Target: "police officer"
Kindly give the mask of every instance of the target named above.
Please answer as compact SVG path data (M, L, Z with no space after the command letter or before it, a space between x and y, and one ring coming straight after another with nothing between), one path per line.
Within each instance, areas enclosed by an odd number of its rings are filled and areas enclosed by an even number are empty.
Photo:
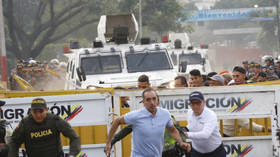
M9 153L8 157L17 157L20 145L24 143L28 157L63 157L62 144L61 146L60 132L66 137L70 138L70 157L76 156L80 151L80 140L78 136L68 123L56 115L49 113L45 100L41 98L37 98L32 101L31 106L31 113L26 117L22 119L20 123L14 131L12 135L11 141L9 144Z
M5 120L1 119L0 120L0 156L2 157L6 157L8 154L8 146L6 144L5 139L6 131L5 126L6 128L6 124ZM5 101L1 101L0 99L0 111L2 110L1 107L1 106L5 105Z

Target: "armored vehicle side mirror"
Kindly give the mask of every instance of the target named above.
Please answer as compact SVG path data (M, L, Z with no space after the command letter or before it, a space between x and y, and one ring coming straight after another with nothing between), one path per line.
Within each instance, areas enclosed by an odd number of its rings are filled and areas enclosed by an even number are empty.
M82 67L77 67L76 69L79 80L81 82L86 80L86 76L84 71Z
M184 73L186 72L187 68L187 63L188 62L184 61L180 63L179 68L179 72Z
M202 58L201 63L203 66L205 64L206 60L205 58Z

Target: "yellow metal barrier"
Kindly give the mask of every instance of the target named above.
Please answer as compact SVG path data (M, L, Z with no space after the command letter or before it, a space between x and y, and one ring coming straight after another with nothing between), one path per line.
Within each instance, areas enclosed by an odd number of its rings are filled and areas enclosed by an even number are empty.
M54 76L59 78L60 77L59 74L58 74L55 72L47 68L46 67L46 72L47 72Z
M219 122L220 126L219 124L220 129L220 133L222 137L224 136L223 127L223 121L221 120L219 120L220 124Z
M248 119L250 120L249 125L249 130L245 129L246 128L241 128L239 132L238 121L238 119L235 119L234 122L234 127L235 135L238 136L256 136L271 135L271 132L268 131L268 127L269 129L271 125L270 118L259 118L255 119ZM253 127L252 123L254 122L265 127L264 132L255 132L253 131ZM222 136L223 134L223 126L222 121L224 120L220 120L220 132Z
M13 79L17 82L24 91L34 91L34 89L27 81L20 77L16 75L13 75Z
M122 141L122 156L125 157L130 157L131 149L131 140L132 134L129 134L129 135L125 137ZM128 108L121 108L121 115L123 115L131 111L130 110L129 108ZM128 125L122 125L121 128L123 128Z
M249 84L245 84L248 85L273 85L280 84L280 80L276 80L274 81L260 82Z
M82 145L91 144L99 144L106 143L107 135L107 127L104 125L101 125L97 126L87 126L77 127L73 127L76 133L80 136L81 142ZM62 143L64 146L68 146L69 144L69 139L63 136L62 137Z
M256 119L252 119L252 122L254 122L263 126L264 126L265 130L264 128L264 132L256 132L252 131L252 133L250 133L250 129L248 130L244 128L242 128L240 132L240 136L258 136L271 135L271 132L268 132L268 128L271 128L271 123L270 118L258 118Z

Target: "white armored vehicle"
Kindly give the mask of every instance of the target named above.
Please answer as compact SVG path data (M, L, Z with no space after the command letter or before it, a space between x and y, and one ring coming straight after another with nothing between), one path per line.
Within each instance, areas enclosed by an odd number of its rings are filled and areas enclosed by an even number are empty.
M65 55L69 58L68 61L65 89L86 88L110 88L118 86L136 86L138 77L143 74L148 75L152 86L157 86L170 81L176 77L176 72L166 49L154 44L139 45L135 45L134 41L135 41L138 30L137 23L133 15L128 15L102 16L98 26L98 37L99 41L94 42L93 48L84 48L70 49L69 53Z
M199 48L192 47L187 34L188 33L170 33L169 36L169 42L170 40L168 47L169 53L176 68L178 73L181 74L189 74L190 71L194 69L199 69L202 74L206 74L212 71L208 57L208 50L206 44L204 47L203 45Z

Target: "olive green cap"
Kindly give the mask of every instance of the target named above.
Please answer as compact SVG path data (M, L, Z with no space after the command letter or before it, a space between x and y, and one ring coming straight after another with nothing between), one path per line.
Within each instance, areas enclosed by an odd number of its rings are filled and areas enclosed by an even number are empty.
M46 101L42 98L35 98L37 99L33 99L31 105L31 109L45 109L47 106Z

